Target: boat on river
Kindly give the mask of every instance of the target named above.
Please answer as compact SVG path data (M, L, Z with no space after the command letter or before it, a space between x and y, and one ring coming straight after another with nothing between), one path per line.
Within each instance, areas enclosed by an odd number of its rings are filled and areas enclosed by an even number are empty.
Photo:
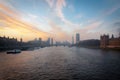
M19 49L15 49L13 50L7 51L7 54L12 54L21 53L21 50Z

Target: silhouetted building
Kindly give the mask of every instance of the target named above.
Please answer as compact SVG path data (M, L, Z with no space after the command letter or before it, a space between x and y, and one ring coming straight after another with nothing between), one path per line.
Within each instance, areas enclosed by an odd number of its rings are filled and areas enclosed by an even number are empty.
M99 48L100 44L100 40L94 39L88 39L90 40L86 40L80 41L79 46L82 47L97 48Z
M40 38L37 39L36 37L34 40L28 41L29 46L34 47L41 47L42 43L42 39Z
M100 47L103 48L116 48L120 49L120 37L116 38L115 39L113 34L111 38L109 38L109 35L102 35L100 38Z
M78 44L80 40L80 36L79 33L76 33L76 44Z
M51 46L53 46L53 38L51 38Z
M48 38L47 43L48 46L50 46L50 38Z
M107 47L107 46L109 43L109 35L105 35L104 33L104 35L100 37L100 47L103 48Z
M113 33L111 39L114 39L114 36Z
M21 42L17 41L17 38L12 37L14 38L5 37L4 35L4 37L0 37L0 50L6 50L10 49L17 48L20 46Z
M72 36L72 44L74 44L74 36Z
M21 37L20 40L21 44L23 41Z
M42 41L41 37L40 39L39 37L39 41Z

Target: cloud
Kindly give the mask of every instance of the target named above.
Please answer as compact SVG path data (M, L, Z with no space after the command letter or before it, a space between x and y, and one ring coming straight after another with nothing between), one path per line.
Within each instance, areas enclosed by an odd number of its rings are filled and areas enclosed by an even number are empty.
M120 4L118 5L116 5L108 9L106 9L102 10L100 14L96 17L92 19L88 20L88 23L90 23L98 21L105 18L113 13L119 9L120 9Z
M11 6L2 4L1 2L0 5L0 11L3 12L8 15L11 16L17 17L17 15L20 15L18 11L17 11L12 7L11 9ZM8 7L9 7L9 8L8 9Z
M2 9L2 11L0 13L0 24L1 22L0 29L0 34L3 35L10 36L14 36L18 38L22 36L20 35L24 36L25 41L30 40L28 39L32 39L36 37L42 37L44 39L48 37L49 35L49 34L39 29L35 26L30 23L26 23L26 22L20 20L21 17L22 16L16 13L17 11L14 12L12 9L4 5L0 5L0 9ZM36 18L36 16L32 15L28 15L34 18ZM12 15L7 15L10 14Z
M28 16L34 19L38 18L38 16L32 14L28 14Z
M76 32L80 34L80 40L95 39L99 39L100 33L101 32L90 32L86 29L78 29L74 30L74 33L76 33Z
M86 26L85 27L86 30L93 30L99 27L100 27L100 26L102 23L102 21L97 21L95 22L94 22L90 24L89 24Z
M52 21L50 21L49 24L51 27L51 31L50 31L52 35L53 38L58 41L61 40L59 41L70 40L70 36L71 35L67 34L67 32L62 29L60 25L58 25Z
M71 4L69 4L68 7L73 13L74 11L75 10L73 5Z
M64 10L70 9L70 11L73 11L75 10L74 6L69 1L69 5L66 0L46 0L47 3L49 7L46 7L46 5L44 2L44 1L35 0L35 1L30 0L29 4L27 5L24 4L24 6L28 6L24 9L22 5L18 5L22 3L20 0L21 3L16 2L18 1L10 0L1 0L0 3L0 35L4 35L5 34L9 35L10 33L13 37L14 36L20 35L18 36L25 35L23 36L27 39L26 40L35 38L36 37L41 37L45 39L46 38L53 35L53 37L57 40L66 40L70 39L71 41L71 35L75 32L80 32L81 35L83 39L91 38L96 37L95 35L97 35L97 38L99 38L98 34L102 32L96 32L101 30L103 31L109 32L110 30L110 29L113 29L115 27L111 28L110 26L110 25L110 24L107 25L107 21L106 23L105 21L103 25L103 23L104 20L108 20L103 18L105 18L108 17L115 12L120 8L120 6L118 5L113 6L106 9L102 10L102 12L98 14L99 15L94 18L94 17L88 21L90 22L84 21L88 18L83 17L84 13L82 16L79 12L76 16L73 15L73 17L68 15L66 14L65 16ZM119 23L115 23L114 25L118 27L119 25ZM72 19L67 19L67 15L70 18L72 17ZM81 26L81 23L78 23L79 19L82 23L83 22ZM11 5L15 3L17 5ZM40 5L38 4L42 4L42 6ZM77 9L79 6L75 8ZM109 27L106 27L104 26L108 26ZM75 13L73 12L74 15L76 12ZM72 21L70 20L74 20L74 21ZM110 22L109 21L108 21L109 24ZM76 23L74 22L75 21L76 21ZM44 3L44 7L43 5ZM80 11L76 11L78 12ZM47 11L47 15L46 13ZM100 30L98 30L99 28ZM2 3L3 2L5 3ZM34 5L31 5L32 4ZM28 7L30 8L27 8ZM21 10L18 10L19 9ZM27 9L29 10L26 10ZM24 11L21 11L22 10ZM35 11L32 11L33 10Z
M81 26L78 24L74 23L67 19L66 18L64 15L63 10L63 8L67 6L66 1L67 0L46 0L50 7L53 9L53 5L54 7L55 12L54 10L55 14L54 17L56 15L63 23L64 21L64 24L70 27L71 27L75 26L73 27L77 26ZM74 7L70 5L67 7L72 8Z
M46 1L52 9L53 6L55 1L56 0L46 0Z
M66 20L62 11L62 10L64 6L65 8L66 4L65 0L57 0L56 7L56 12L58 17L64 22L70 22Z
M98 31L99 34L105 34L103 33L109 34L113 34L113 33L117 35L118 35L117 31L119 27L119 18L117 21L116 19L111 21L105 21L105 17L106 18L110 16L119 9L120 9L120 4L117 4L113 6L108 8L101 11L101 13L98 13L100 14L96 17L88 21L89 27L88 25L88 29L90 29L89 33L90 32L93 32L91 30L92 28L96 30L93 31ZM95 25L98 25L98 27L95 27ZM95 33L96 35L96 32Z
M114 34L115 32L118 38L120 35L120 21L117 21L113 23L112 28L112 32L114 30L115 31Z
M76 24L66 19L63 12L63 8L67 6L66 1L64 0L57 0L55 4L53 5L56 5L55 9L57 17L59 17L61 20L62 21L66 24L63 25L68 25L70 29L71 25L73 27L74 25L73 32L73 33L80 32L82 36L81 35L82 39L94 38L93 37L95 38L96 36L95 35L97 35L98 37L99 33L100 32L95 32L95 34L94 34L93 30L94 32L96 28L101 27L99 26L103 23L100 21L95 21L88 24L81 29L80 28L81 25L80 24ZM52 21L51 23L50 21L50 26L52 27L52 31L50 31L57 34L55 35L60 37L58 37L57 37L57 41L58 39L59 38L60 41L61 39L60 38L64 39L64 40L69 38L70 39L71 39L70 35L66 34L68 33L64 31L60 28L61 27L56 24L54 24L56 23ZM74 17L75 18L81 18L82 16L83 15L79 14ZM72 36L72 33L71 34Z
M79 19L83 17L81 16L83 15L79 14L74 17L74 18Z
M73 27L80 26L80 24L77 24L72 22L65 18L65 17L62 10L63 10L63 8L67 6L65 0L57 0L56 7L56 13L59 18L67 25L70 27L71 27L75 26Z
M120 22L115 22L113 25L116 27L120 27Z
M103 22L101 21L98 21L88 24L82 28L80 29L81 28L76 28L74 31L75 34L76 32L80 33L81 38L82 40L91 39L99 39L99 37L102 32L97 32L96 29L97 27L98 29Z
M103 11L102 15L101 16L102 18L106 16L108 16L115 12L116 11L120 8L120 5L115 5L115 6L107 10Z

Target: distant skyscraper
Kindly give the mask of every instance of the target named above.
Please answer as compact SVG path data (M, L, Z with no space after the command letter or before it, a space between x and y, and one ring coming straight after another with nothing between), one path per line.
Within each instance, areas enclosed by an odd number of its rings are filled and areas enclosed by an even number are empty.
M23 42L21 37L20 40L21 44Z
M74 44L74 36L72 36L72 44Z
M51 38L51 45L53 45L53 38Z
M79 33L76 33L76 44L79 43L80 39L80 37Z
M47 43L49 46L50 44L50 38L48 38Z

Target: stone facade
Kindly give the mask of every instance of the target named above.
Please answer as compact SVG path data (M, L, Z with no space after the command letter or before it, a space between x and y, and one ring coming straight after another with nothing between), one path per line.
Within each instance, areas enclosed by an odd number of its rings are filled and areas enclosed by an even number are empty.
M109 35L103 35L101 36L100 37L100 47L103 48L115 48L120 49L120 37L116 38L114 38L113 34L111 38L109 38Z

